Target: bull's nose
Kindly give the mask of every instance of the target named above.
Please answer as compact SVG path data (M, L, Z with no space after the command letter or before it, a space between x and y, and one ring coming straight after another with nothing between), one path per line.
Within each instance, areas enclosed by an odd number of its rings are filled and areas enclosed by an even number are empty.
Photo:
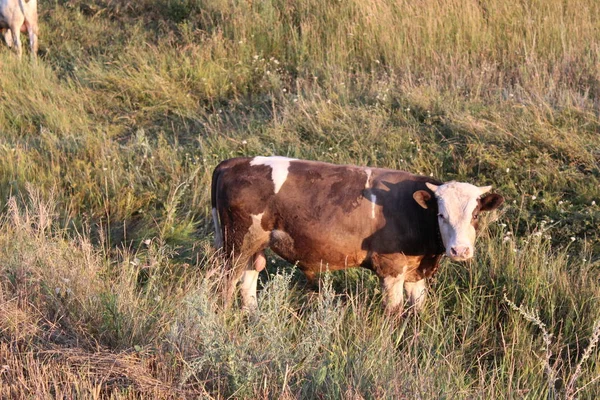
M450 252L451 257L456 258L463 259L470 258L472 254L471 253L471 248L467 246L457 246L455 247L451 247Z

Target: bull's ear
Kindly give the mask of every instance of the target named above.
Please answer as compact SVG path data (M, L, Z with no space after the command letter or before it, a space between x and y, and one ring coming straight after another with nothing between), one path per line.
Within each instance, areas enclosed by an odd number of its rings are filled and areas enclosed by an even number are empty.
M428 207L427 203L432 197L430 193L424 190L419 190L412 194L414 199L422 208L427 209Z
M480 198L481 206L480 211L491 211L497 208L504 202L504 198L501 195L494 193L483 196L484 197Z

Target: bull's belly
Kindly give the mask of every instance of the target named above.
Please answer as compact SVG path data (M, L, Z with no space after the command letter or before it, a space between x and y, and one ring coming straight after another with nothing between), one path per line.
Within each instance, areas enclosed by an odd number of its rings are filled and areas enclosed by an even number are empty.
M319 272L327 270L339 270L358 266L364 261L367 256L367 252L361 249L361 243L335 234L320 232L305 232L292 234L279 230L274 230L271 234L270 247L273 251L288 262L296 264L305 272Z

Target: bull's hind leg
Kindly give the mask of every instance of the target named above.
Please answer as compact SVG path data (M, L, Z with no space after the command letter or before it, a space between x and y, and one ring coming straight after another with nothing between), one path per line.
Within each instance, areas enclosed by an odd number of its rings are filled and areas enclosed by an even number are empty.
M6 43L9 48L12 48L13 44L13 40L11 30L9 29L4 29L3 33L4 39Z
M257 308L256 289L259 270L265 269L266 261L264 250L269 244L270 232L264 230L261 225L262 213L255 215L251 214L249 220L231 218L232 224L225 224L224 249L229 256L231 261L227 265L228 274L225 298L225 303L228 308L233 303L237 283L241 281L242 308L252 311Z
M260 270L261 271L266 267L266 258L263 250L253 255L253 257L249 263L248 269L244 271L240 281L240 288L242 299L242 309L253 312L258 308L257 297L257 283Z
M15 24L11 25L10 29L13 41L14 47L14 49L19 59L21 59L22 55L22 47L20 37L20 27L23 23L19 24Z

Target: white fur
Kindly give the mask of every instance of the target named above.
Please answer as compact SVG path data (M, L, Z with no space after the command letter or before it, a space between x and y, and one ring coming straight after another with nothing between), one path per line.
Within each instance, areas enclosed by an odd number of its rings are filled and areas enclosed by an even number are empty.
M250 163L251 166L261 165L265 165L270 166L272 170L271 177L274 184L274 193L278 193L282 186L285 182L287 178L288 174L288 170L290 162L294 160L289 158L277 156L268 157L258 156L253 158L253 159Z
M400 313L402 312L404 304L404 274L400 274L396 277L388 276L383 279L384 300L387 311L390 313L397 311Z
M369 189L371 186L371 181L370 183L372 172L373 171L369 168L367 168L365 169L366 177L365 189Z
M452 258L458 260L465 260L470 258L474 255L475 235L475 229L472 223L473 212L477 206L477 201L480 196L490 190L491 186L483 187L479 187L466 183L452 181L439 186L434 185L427 183L428 188L433 191L437 200L439 217L438 218L440 231L447 255ZM452 255L452 249L458 250L458 255Z
M422 309L427 295L427 286L426 279L423 279L416 282L405 282L404 287L407 293L410 304L414 306L417 311Z
M240 281L240 290L242 298L243 308L249 311L253 311L258 308L257 297L257 284L259 272L254 269L249 269L244 271Z
M376 195L373 193L370 194L371 208L371 219L374 219L375 217L375 211L376 199Z

